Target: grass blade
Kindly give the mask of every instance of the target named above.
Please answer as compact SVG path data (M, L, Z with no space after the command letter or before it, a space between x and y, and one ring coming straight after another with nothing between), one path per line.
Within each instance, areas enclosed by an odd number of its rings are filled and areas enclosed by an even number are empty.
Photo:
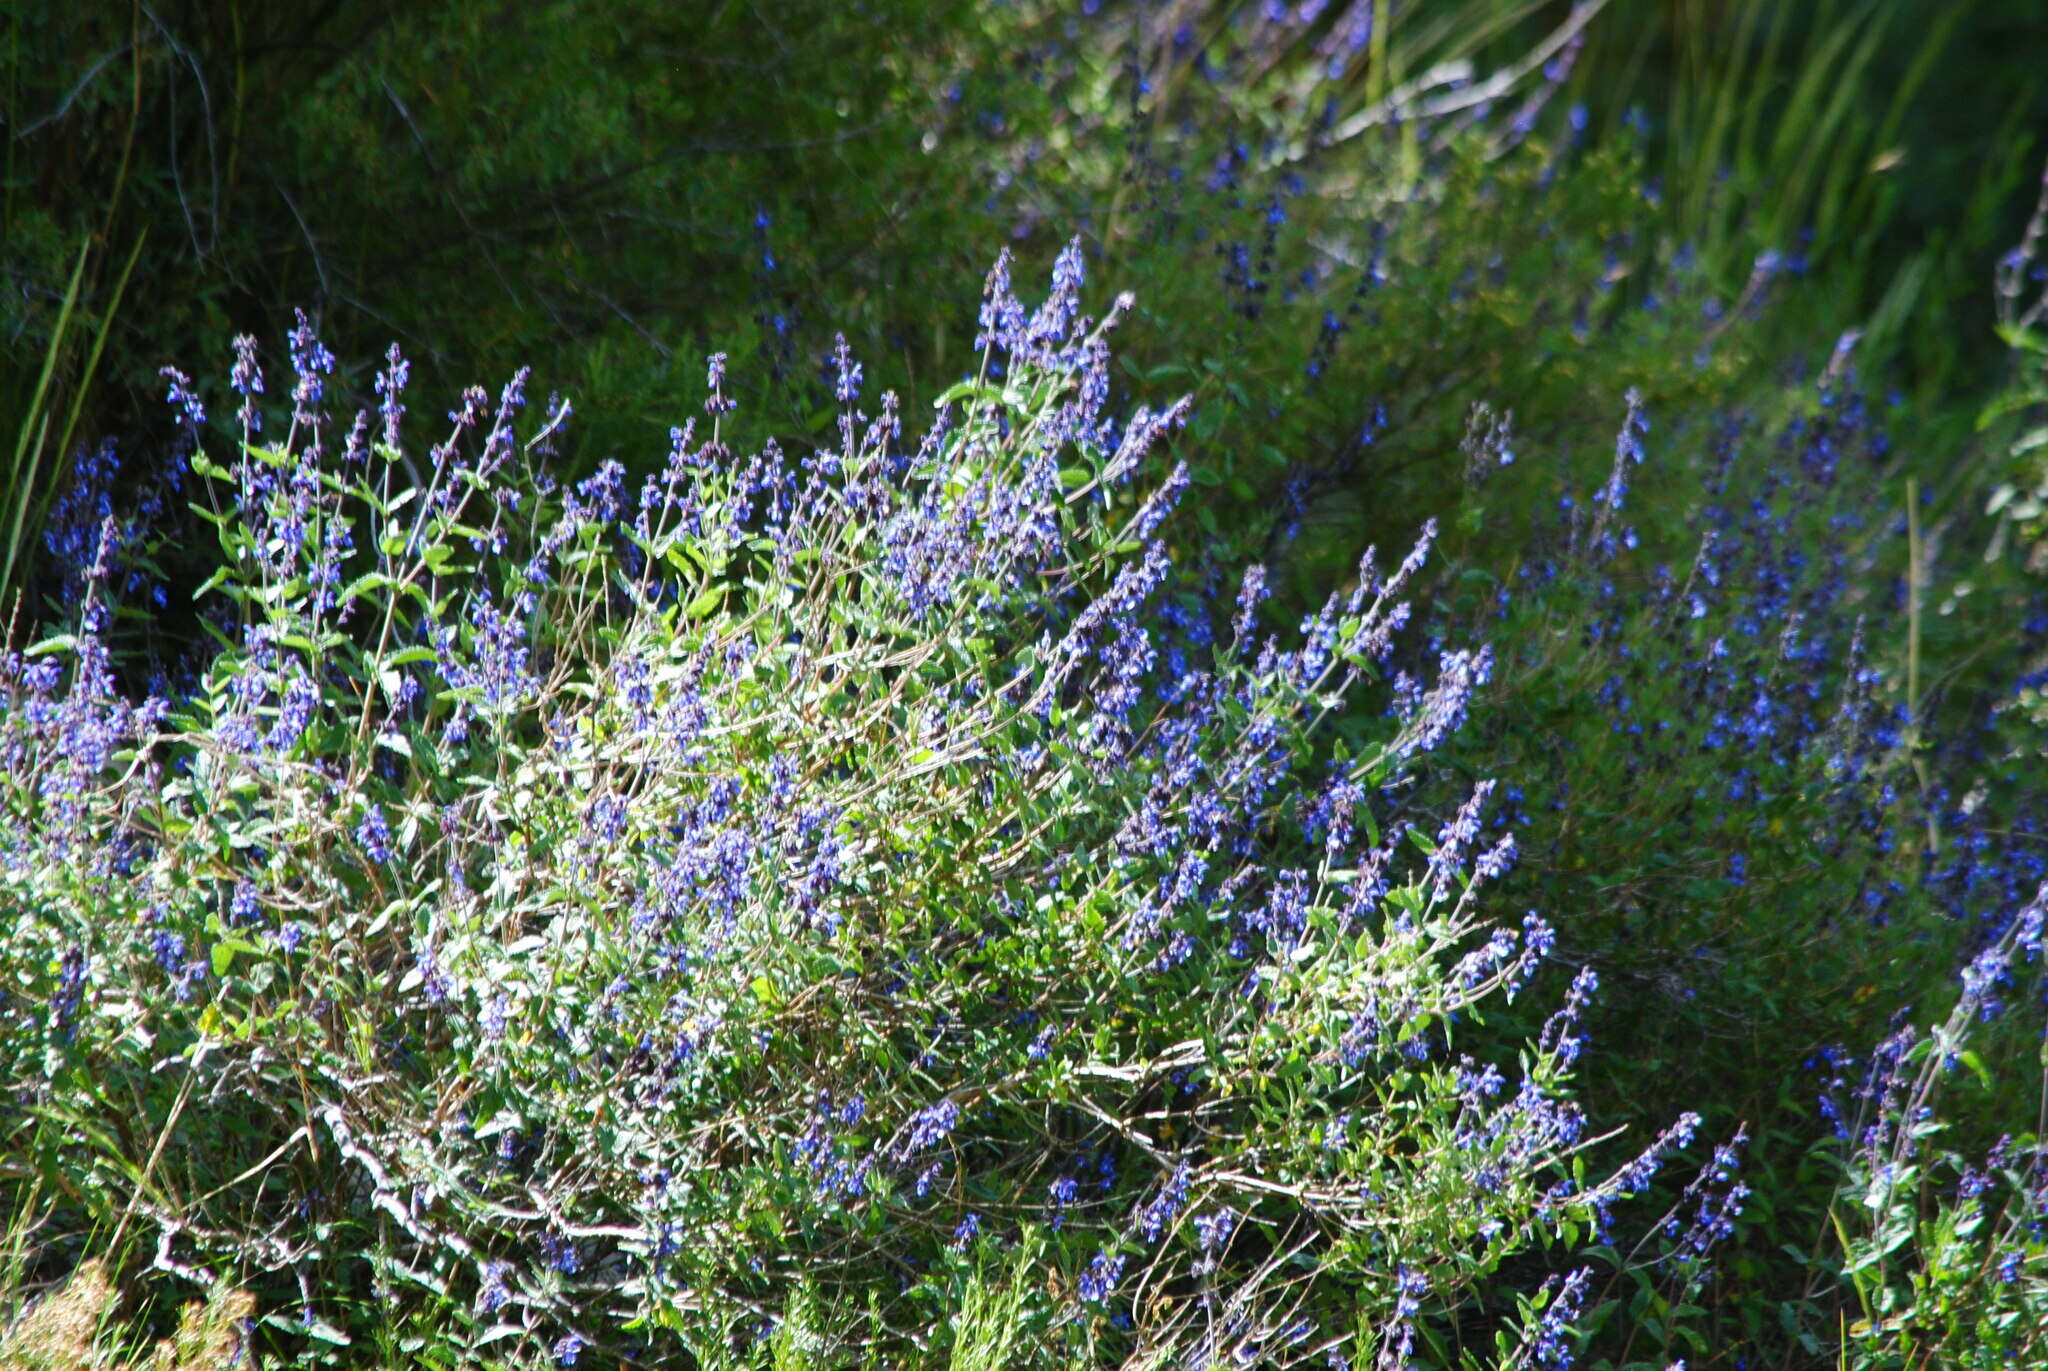
M81 244L78 256L46 353L44 363L30 403L22 419L11 467L9 500L13 505L8 533L4 566L0 566L0 591L12 585L19 556L28 506L32 503L36 477L49 427L49 416L44 411L45 400L70 327L91 244L89 235ZM29 435L36 434L32 447Z

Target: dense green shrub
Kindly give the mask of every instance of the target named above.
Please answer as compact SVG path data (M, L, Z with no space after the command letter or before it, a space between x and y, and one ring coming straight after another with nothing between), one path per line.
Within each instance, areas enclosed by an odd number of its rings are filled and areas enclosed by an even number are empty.
M1590 7L1563 15L1504 5L1140 6L806 5L675 14L642 6L419 6L355 0L316 6L30 7L11 30L10 147L0 389L35 450L39 510L78 440L141 430L157 366L304 304L344 356L368 356L395 332L430 380L454 389L458 365L496 373L541 356L589 412L571 468L655 451L699 354L715 345L768 363L736 370L755 412L830 429L806 390L840 328L882 380L933 390L960 366L924 303L970 290L994 241L1042 264L1078 229L1115 279L1141 282L1148 315L1124 349L1141 367L1192 366L1213 423L1237 408L1248 511L1303 476L1331 546L1309 586L1412 519L1397 514L1480 398L1540 435L1602 419L1633 384L1658 401L1710 335L1718 371L1739 364L1750 345L1697 310L1743 299L1757 252L1826 277L1793 334L1863 322L1880 295L1887 350L1918 295L1887 290L1897 254L1869 251L1899 211L1898 177L1860 173L1866 154L1924 151L1910 94L1952 22L1917 43L1913 71L1879 78L1924 8L1908 0L1794 20L1788 38L1754 12L1720 44L1674 6ZM1803 53L1846 92L1829 103L1777 95ZM1708 163L1731 170L1706 209L1676 174ZM1631 102L1669 88L1675 106L1649 133ZM1967 221L1978 235L2013 187L1999 180ZM1618 305L1656 301L1664 314L1611 329ZM1381 405L1393 431L1369 454L1356 443ZM1822 189L1819 239L1797 242L1800 213ZM1841 152L1832 178L1816 179L1805 147ZM1876 120L1846 93L1875 87L1891 102ZM1714 71L1709 87L1653 79L1658 70ZM1583 170L1571 145L1609 129ZM45 358L55 363L45 405L31 404ZM1675 290L1664 271L1688 259L1690 284ZM1372 265L1389 289L1356 299ZM84 262L74 308L64 308L72 265Z
M2044 179L2042 195L2021 239L2002 260L1996 282L1997 323L2013 354L2017 371L2001 395L1988 408L1980 424L2018 417L2018 428L2009 445L2010 467L1989 501L1989 512L2009 521L2022 545L2029 570L2043 570L2044 531L2048 531L2048 425L2040 422L2048 398L2048 344L2041 331L2048 322L2048 261L2044 261L2043 236L2048 233L2048 179Z
M1916 308L1951 295L1966 252L1887 276L1913 86L1980 17L1944 17L1910 56L1883 48L1923 6L1746 7L1723 72L1651 127L1623 112L1634 71L1725 60L1707 35L1680 60L1657 48L1677 12L1360 4L920 10L924 42L855 63L909 12L828 6L770 34L754 10L327 8L310 39L287 7L137 10L50 13L12 39L108 56L75 88L49 63L10 88L63 107L10 143L7 330L20 441L6 514L16 569L41 556L10 646L5 1068L0 1175L33 1280L106 1249L147 1301L214 1274L254 1285L267 1348L337 1362L612 1356L645 1346L785 1365L1406 1357L1423 1364L1891 1366L2026 1357L2040 1299L2038 1133L2038 692L2048 613L2021 566L2040 531L2034 377L1989 415L2004 488L1992 518L1955 407L1867 397ZM244 344L226 391L169 374L182 436L166 466L64 443L95 430L94 377L128 381L292 297L353 354L400 316L422 373L544 355L583 411L465 391L445 442L418 440L404 359L349 370L299 320L287 421ZM992 284L975 348L931 316L1004 236L1056 283L1037 313ZM1142 288L1110 354L1074 317L1082 262ZM1695 1111L1718 1151L1699 1174L1655 1175L1641 1149ZM2008 341L2030 345L2032 235L2000 275ZM1949 242L1980 239L2016 161L1989 159ZM1434 551L1389 575L1357 561L1429 517ZM946 404L934 430L906 441L889 386ZM1110 376L1185 403L1114 420ZM718 339L707 417L663 444ZM1917 391L1976 343L1910 346ZM112 204L46 210L119 159ZM1844 93L1876 71L1898 80L1881 116ZM119 151L140 126L169 130L169 161ZM52 158L55 128L86 128L99 157ZM1638 42L1623 79L1573 59Z
M45 1178L68 1226L134 1231L157 1273L219 1272L258 1282L276 1336L343 1341L362 1295L468 1327L467 1346L551 1345L559 1358L672 1332L710 1356L806 1295L837 1351L918 1360L996 1252L1017 1250L1008 1365L1048 1358L1402 1356L1417 1338L1515 1365L1564 1357L1590 1272L1559 1273L1517 1312L1499 1273L1539 1241L1566 1261L1694 1130L1682 1116L1616 1172L1587 1174L1587 1122L1568 1094L1591 973L1517 1050L1484 1022L1529 979L1554 937L1538 917L1491 925L1479 895L1513 861L1513 840L1481 836L1488 782L1436 825L1382 818L1462 718L1489 656L1457 649L1381 723L1343 703L1376 685L1427 549L1360 577L1285 641L1265 630L1256 566L1227 619L1187 592L1159 538L1186 474L1145 492L1129 479L1186 408L1109 410L1108 322L1080 319L1078 251L1036 311L1018 305L1000 265L983 301L984 366L910 439L893 394L863 413L860 365L840 354L838 444L741 456L721 356L711 359L706 421L677 430L668 470L635 493L614 467L558 493L534 464L569 414L523 423L525 381L464 395L447 439L421 451L396 349L382 377L383 409L344 430L322 413L331 357L303 322L291 337L293 413L264 413L251 340L235 374L249 402L225 445L179 374L196 502L220 534L209 624L221 647L189 687L140 699L120 687L106 645L121 588L149 570L132 524L88 520L71 629L12 659L7 712L7 1083L23 1108L7 1144Z
M1923 1033L1905 1025L1874 1048L1853 1091L1842 1089L1854 1067L1831 1060L1830 1105L1841 1121L1843 1175L1831 1218L1839 1247L1825 1274L1853 1298L1842 1324L1842 1364L1877 1371L1928 1363L1983 1369L2035 1363L2048 1351L2048 1236L2043 1227L2048 1178L2040 1121L2048 1090L2038 1032L1991 1034L1981 1025L1998 1017L2001 999L2021 987L2037 1002L2047 887L1972 961L1963 975L1963 992L1944 1020ZM2034 1095L2036 1129L2003 1131L1988 1145L1978 1145L1953 1097L1980 1086L1979 1109L1997 1085L1986 1057L1999 1067L2007 1097ZM2010 1112L1995 1110L1994 1126L2018 1122Z

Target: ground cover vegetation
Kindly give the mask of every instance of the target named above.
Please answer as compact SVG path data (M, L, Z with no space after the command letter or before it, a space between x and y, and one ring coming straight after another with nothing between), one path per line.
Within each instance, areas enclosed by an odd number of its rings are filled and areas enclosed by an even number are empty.
M0 1078L0 1365L299 1365L1840 1367L2027 1366L2048 1348L2043 982L2044 276L2037 77L1995 54L2028 34L2026 6L1353 4L776 7L20 7L9 26L7 653L0 675Z

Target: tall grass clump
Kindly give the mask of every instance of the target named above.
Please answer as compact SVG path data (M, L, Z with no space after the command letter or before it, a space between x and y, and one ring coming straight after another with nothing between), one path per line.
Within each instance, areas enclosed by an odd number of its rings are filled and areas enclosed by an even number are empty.
M85 517L64 620L7 662L5 1059L14 1201L39 1205L39 1263L60 1270L90 1233L136 1284L243 1281L268 1344L319 1360L371 1335L487 1358L687 1346L700 1361L802 1337L815 1360L920 1364L968 1351L948 1316L997 1309L1006 1365L1238 1360L1400 1362L1424 1344L1492 1366L1563 1365L1592 1289L1580 1252L1695 1130L1690 1114L1616 1144L1571 1100L1591 973L1558 988L1526 1037L1488 1029L1495 1008L1524 997L1555 936L1537 914L1488 917L1484 891L1514 860L1513 839L1482 833L1492 781L1432 818L1399 810L1491 669L1483 644L1444 645L1428 678L1389 698L1383 678L1429 538L1393 566L1372 558L1294 632L1268 623L1258 565L1216 596L1178 574L1161 538L1187 478L1131 479L1186 418L1186 403L1112 407L1107 319L1082 317L1077 250L1036 309L1019 304L999 263L983 298L978 373L944 393L922 434L843 347L832 372L837 440L812 447L743 440L721 355L662 472L634 489L614 465L563 488L544 470L570 405L528 417L527 376L462 394L444 437L423 442L397 349L378 375L379 408L343 426L324 412L334 359L303 319L288 339L290 413L268 409L257 343L237 341L234 421L218 423L186 375L166 368L190 504L218 539L203 621L217 648L193 666L152 669L119 602L150 577L147 521ZM1709 1244L1728 1157L1694 1183Z

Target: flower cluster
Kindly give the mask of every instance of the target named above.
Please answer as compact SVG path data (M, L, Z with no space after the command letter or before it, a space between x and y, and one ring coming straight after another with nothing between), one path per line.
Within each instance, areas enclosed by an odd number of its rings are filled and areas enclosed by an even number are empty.
M984 298L985 368L946 394L930 432L906 444L893 395L864 415L860 366L842 346L828 378L843 414L838 447L794 458L770 441L740 456L719 358L709 367L711 434L677 428L667 469L634 496L614 466L562 489L537 464L568 406L522 435L524 372L499 397L467 391L414 485L405 479L406 365L394 352L378 378L381 440L365 414L338 448L320 440L330 358L302 318L289 343L297 381L285 441L217 464L196 418L191 467L219 498L220 573L208 587L221 650L168 699L128 700L91 625L15 661L7 676L7 887L37 912L7 936L51 967L34 1033L7 1000L10 1041L104 1055L136 1024L199 1075L314 1122L263 1141L270 1160L219 1179L262 1214L291 1188L312 1223L386 1233L396 1264L548 1337L557 1361L624 1344L619 1298L658 1327L780 1304L791 1261L878 1302L880 1336L910 1338L922 1282L1037 1225L1065 1276L1035 1317L1090 1320L1166 1352L1202 1335L1130 1296L1137 1281L1185 1280L1273 1358L1294 1360L1362 1299L1411 1327L1546 1231L1596 1224L1684 1139L1667 1134L1622 1172L1571 1185L1564 1170L1586 1127L1568 1089L1591 977L1581 977L1510 1083L1496 1067L1444 1066L1451 1024L1526 989L1555 937L1539 918L1495 930L1480 910L1515 849L1486 829L1491 783L1474 790L1410 868L1396 819L1417 767L1454 731L1489 667L1485 650L1445 648L1440 681L1406 690L1376 737L1326 727L1335 702L1376 689L1435 530L1384 580L1373 563L1289 638L1261 630L1259 572L1215 609L1163 540L1188 469L1142 480L1188 414L1185 402L1117 417L1109 404L1107 325L1084 316L1079 248L1061 254L1047 301L1026 310L999 262ZM166 1261L229 1257L284 1278L324 1258L248 1227L187 1225L157 1213ZM1430 1209L1447 1189L1470 1194L1449 1233L1424 1242L1385 1217ZM1271 1280L1274 1243L1317 1254L1310 1287ZM117 1056L145 1107L175 1108L175 1084ZM1257 1081L1286 1078L1290 1125L1271 1126ZM250 348L235 373L251 406L263 395ZM43 1068L10 1048L16 1082Z

